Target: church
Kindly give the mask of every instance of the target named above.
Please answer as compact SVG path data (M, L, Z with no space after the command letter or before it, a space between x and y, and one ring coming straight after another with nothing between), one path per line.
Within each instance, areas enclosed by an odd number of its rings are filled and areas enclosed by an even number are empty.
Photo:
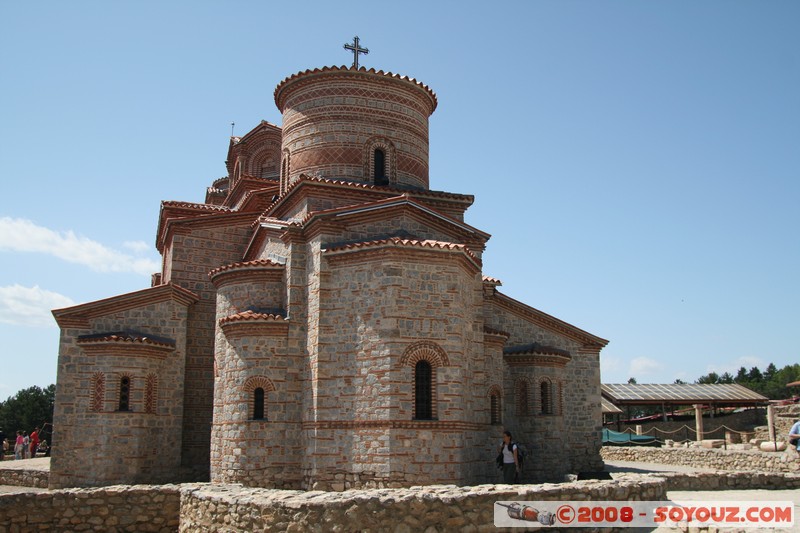
M429 121L438 99L427 85L406 76L355 66L306 70L282 80L273 93L283 120L280 126L263 121L243 136L230 138L225 177L213 181L202 202L162 201L155 240L163 261L149 288L53 311L60 333L50 486L54 488L119 484L207 481L273 488L334 490L438 484L468 485L500 482L494 461L504 428L527 450L523 482L560 481L565 474L602 469L599 352L609 342L502 293L501 282L481 270L489 235L465 221L472 195L431 189L429 178Z

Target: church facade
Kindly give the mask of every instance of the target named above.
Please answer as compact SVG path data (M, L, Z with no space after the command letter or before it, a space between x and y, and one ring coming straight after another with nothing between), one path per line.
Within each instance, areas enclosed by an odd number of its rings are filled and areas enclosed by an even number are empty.
M148 289L52 311L61 329L50 487L208 480L266 487L338 490L353 487L497 483L494 457L504 428L528 450L524 481L558 481L564 474L600 469L600 351L607 341L502 294L499 281L482 273L482 258L490 235L464 221L473 196L430 189L428 170L428 122L438 103L434 92L414 79L370 69L328 67L295 74L278 85L273 96L282 116L282 127L263 122L244 136L230 139L226 175L207 189L204 203L162 201L156 239L164 263Z

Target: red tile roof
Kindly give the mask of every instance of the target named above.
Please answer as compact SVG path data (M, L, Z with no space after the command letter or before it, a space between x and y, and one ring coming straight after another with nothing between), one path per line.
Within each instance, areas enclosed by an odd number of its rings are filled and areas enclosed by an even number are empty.
M502 281L496 278L495 278L488 276L483 276L482 280L483 280L484 283L487 283L495 285L502 285Z
M106 343L112 342L117 343L131 343L170 348L175 348L175 342L169 339L164 339L156 337L151 337L144 334L133 332L115 332L93 335L78 336L77 344Z
M219 320L220 326L236 322L271 321L284 321L288 319L278 314L272 314L260 313L250 310L238 313L223 318Z
M259 269L267 267L282 268L285 266L269 259L258 259L260 260L255 260L243 262L239 262L225 265L214 269L209 272L209 277L212 277L218 274L229 270L240 269Z
M480 260L465 245L433 240L424 240L406 239L398 237L393 237L385 239L345 244L327 248L323 251L332 252L359 249L376 248L388 245L396 246L426 248L446 250L455 250L462 251L472 259L476 264L480 264Z

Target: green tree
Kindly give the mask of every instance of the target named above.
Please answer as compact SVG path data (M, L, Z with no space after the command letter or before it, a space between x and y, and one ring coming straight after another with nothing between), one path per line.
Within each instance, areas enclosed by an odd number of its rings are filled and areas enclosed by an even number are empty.
M52 424L55 389L56 385L52 384L43 389L37 386L33 386L19 391L15 395L0 403L0 426L9 438L19 430L30 432L36 427L42 428L44 424ZM44 434L49 436L48 431Z
M710 373L701 377L697 379L696 383L701 384L715 384L720 383L720 376L715 372L710 372Z
M733 376L729 373L728 372L724 372L719 378L719 383L724 384L733 384L734 380Z
M627 382L629 384L637 384L637 380L633 377L630 377Z

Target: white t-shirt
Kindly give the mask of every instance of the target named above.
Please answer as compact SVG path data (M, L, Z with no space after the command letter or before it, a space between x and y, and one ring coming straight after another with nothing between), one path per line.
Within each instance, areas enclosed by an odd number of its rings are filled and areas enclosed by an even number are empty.
M503 455L503 460L504 464L514 464L515 462L513 453L513 449L517 449L517 445L515 444L512 445L512 451L509 451L508 447L504 442L502 451Z

